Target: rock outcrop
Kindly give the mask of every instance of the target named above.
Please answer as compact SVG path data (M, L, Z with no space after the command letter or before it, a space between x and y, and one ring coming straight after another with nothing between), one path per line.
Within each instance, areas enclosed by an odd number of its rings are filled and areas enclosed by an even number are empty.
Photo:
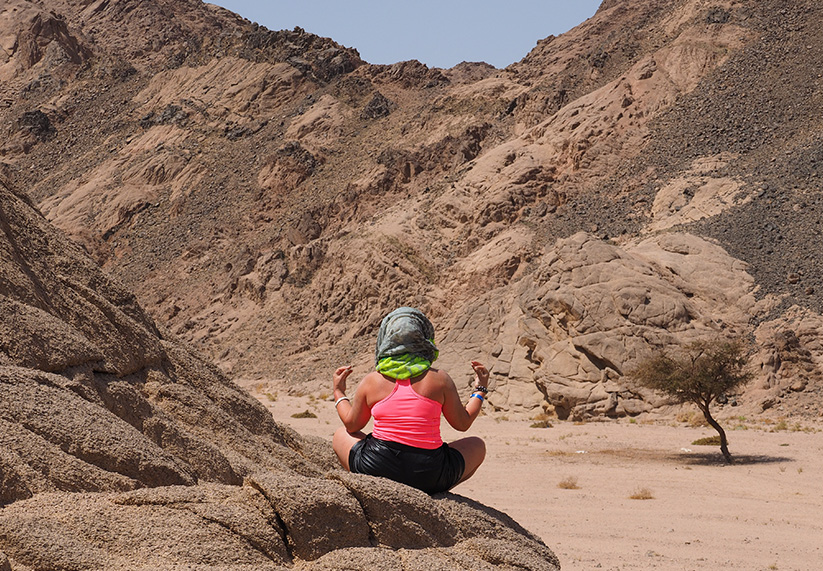
M620 246L606 243L588 233L578 233L559 242L536 262L536 270L518 284L519 297L512 303L500 306L498 289L460 308L465 317L450 325L444 341L460 354L455 364L481 350L474 340L478 331L486 332L481 345L493 348L489 360L499 385L489 399L493 407L508 412L537 411L550 404L561 419L634 415L664 404L649 394L637 394L623 387L619 378L652 348L665 349L708 335L741 335L744 324L760 310L753 291L754 283L745 265L735 261L718 246L690 234L663 234Z

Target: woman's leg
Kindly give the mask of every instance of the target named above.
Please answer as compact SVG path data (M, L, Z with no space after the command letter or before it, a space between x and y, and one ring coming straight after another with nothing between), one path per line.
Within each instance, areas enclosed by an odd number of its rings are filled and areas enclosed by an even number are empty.
M360 431L353 433L347 432L345 428L341 426L335 433L333 437L333 448L341 464L345 469L350 471L349 460L349 454L353 446L358 442L366 438L366 434Z
M485 457L486 449L484 441L478 437L467 437L450 443L449 446L459 451L462 455L464 459L465 465L464 473L458 484L466 480L471 477L482 463Z

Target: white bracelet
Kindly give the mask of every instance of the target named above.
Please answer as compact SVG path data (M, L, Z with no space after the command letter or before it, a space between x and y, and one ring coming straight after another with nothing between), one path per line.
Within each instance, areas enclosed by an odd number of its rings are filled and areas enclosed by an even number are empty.
M346 400L350 402L351 402L351 399L349 397L345 396L338 398L335 403L335 408L337 408L337 407L341 401Z

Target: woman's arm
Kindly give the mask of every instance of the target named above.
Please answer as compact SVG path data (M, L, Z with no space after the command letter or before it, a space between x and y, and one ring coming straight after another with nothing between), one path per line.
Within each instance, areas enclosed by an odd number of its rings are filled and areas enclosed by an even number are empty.
M370 408L366 398L368 390L370 375L365 376L352 398L346 397L346 380L352 371L352 366L345 366L337 369L333 375L333 394L338 415L347 431L351 433L356 432L365 427L371 416Z
M474 393L464 406L461 400L453 381L445 372L445 377L444 384L444 395L443 414L449 424L458 431L465 432L472 424L479 414L484 400L473 395L483 393ZM480 363L472 360L471 365L475 373L475 386L487 386L490 372Z

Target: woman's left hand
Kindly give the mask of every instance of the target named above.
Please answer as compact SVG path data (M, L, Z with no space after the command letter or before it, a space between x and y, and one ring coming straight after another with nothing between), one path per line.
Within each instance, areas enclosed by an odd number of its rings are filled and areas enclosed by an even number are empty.
M488 369L481 363L477 361L471 361L471 366L475 373L475 387L480 386L487 387L490 375Z

